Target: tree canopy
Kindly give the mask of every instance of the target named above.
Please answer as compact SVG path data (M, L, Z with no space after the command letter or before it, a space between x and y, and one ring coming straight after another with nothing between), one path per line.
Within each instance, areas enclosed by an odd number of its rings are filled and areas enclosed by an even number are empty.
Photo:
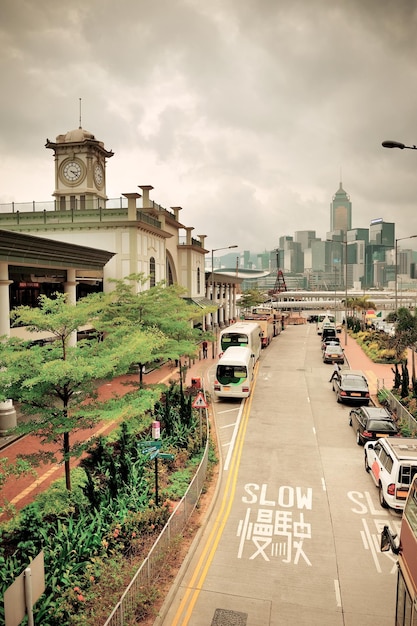
M48 331L53 341L42 344L4 337L0 343L0 402L11 398L31 418L18 425L18 431L40 435L42 442L57 442L65 463L66 485L70 490L70 457L80 453L80 446L70 446L70 434L80 429L91 428L103 415L95 406L97 382L126 373L133 363L145 363L158 359L177 359L182 355L192 355L196 353L201 331L192 327L192 320L203 316L206 312L198 307L190 305L180 296L181 290L176 287L165 287L161 284L149 290L137 293L131 288L138 276L132 276L123 281L117 281L115 289L110 294L92 294L74 304L69 303L65 294L56 294L52 297L40 296L38 308L20 306L11 313L14 324L24 326L33 332ZM79 329L89 325L95 329L96 337L84 339L73 345L71 339Z

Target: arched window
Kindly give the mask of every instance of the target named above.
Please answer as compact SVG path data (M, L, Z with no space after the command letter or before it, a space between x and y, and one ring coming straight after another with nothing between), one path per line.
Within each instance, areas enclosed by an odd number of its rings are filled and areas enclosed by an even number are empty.
M149 263L150 277L150 287L154 287L156 283L156 266L155 259L154 257L150 257Z
M200 294L201 285L201 281L200 268L197 268L197 293Z

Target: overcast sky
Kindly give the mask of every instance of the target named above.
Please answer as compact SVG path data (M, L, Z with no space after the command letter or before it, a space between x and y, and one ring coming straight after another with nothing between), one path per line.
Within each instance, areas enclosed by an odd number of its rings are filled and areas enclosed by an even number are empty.
M368 227L374 217L396 222L396 238L417 233L417 151L383 149L380 142L391 138L412 146L417 140L417 2L411 0L74 0L1 0L0 9L0 158L0 203L52 200L54 185L53 151L45 149L45 141L79 126L79 97L82 101L82 126L115 153L107 165L107 194L110 199L137 190L137 185L152 185L151 199L167 208L182 205L181 221L195 228L193 235L205 234L207 249L237 244L240 250L259 252L277 247L279 237L310 228L324 239L330 228L330 204L341 179L353 205L353 227Z

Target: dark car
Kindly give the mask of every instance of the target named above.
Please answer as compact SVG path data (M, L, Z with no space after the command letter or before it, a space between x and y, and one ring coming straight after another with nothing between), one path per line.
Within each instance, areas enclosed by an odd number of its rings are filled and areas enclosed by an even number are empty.
M367 380L365 376L361 371L351 370L341 370L335 377L332 382L333 384L333 392L335 390L337 402L346 402L352 404L368 405L370 398L369 388Z
M327 327L323 328L322 333L322 339L323 341L328 338L337 338L336 329L333 325L332 327Z
M399 434L398 428L389 413L384 408L376 407L358 407L350 411L349 418L349 422L356 434L356 441L358 445L364 445L364 443L383 437L392 437Z
M338 344L333 345L329 345L322 351L323 357L323 363L339 363L344 364L344 353L343 348Z
M321 348L323 350L329 345L340 345L340 338L336 337L331 337L326 339L325 339L322 341Z

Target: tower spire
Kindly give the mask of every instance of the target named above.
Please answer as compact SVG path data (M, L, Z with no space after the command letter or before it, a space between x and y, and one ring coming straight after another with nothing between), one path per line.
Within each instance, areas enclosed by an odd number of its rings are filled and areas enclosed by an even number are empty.
M80 96L79 101L79 129L83 128L82 127L81 119L82 117L82 99Z

